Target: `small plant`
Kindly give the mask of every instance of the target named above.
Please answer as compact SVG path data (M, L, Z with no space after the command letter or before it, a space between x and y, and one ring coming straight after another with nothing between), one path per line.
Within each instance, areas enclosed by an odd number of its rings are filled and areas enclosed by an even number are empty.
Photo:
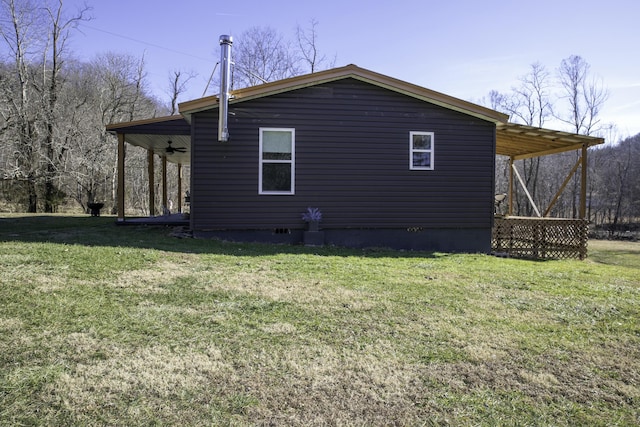
M306 222L320 222L322 218L322 213L319 208L314 208L308 207L306 211L302 214L302 219Z

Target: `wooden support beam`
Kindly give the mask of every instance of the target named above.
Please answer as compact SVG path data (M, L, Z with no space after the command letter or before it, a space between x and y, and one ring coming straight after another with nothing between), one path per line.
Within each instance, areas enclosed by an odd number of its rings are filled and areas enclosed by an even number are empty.
M513 215L513 204L514 182L513 178L514 158L510 156L509 169L509 177L508 200L508 215L511 216Z
M182 213L182 183L183 175L182 164L178 162L177 166L178 170L177 171L178 188L177 193L177 208L179 213Z
M587 148L588 148L587 144L582 144L582 151L581 182L581 189L580 200L579 219L585 219L586 215L586 209L587 187Z
M125 134L117 133L118 141L118 152L117 167L118 171L117 188L117 222L125 222Z
M155 214L155 184L154 179L155 175L154 162L154 153L150 148L147 152L148 179L149 201L149 215L153 217Z
M577 144L569 146L565 146L558 148L548 149L526 154L519 155L515 155L514 158L516 160L522 160L530 158L539 157L570 151L576 150L581 148L585 144Z
M576 172L579 165L580 167L582 156L576 163L565 179L563 183L545 211L543 216L546 218L557 201L564 191L564 190Z
M167 159L166 155L162 155L162 204L163 210L168 208L168 202L167 179Z
M535 203L524 182L516 168L515 165L512 165L512 169L521 185L529 201L534 209L534 210L538 217L542 217L539 210Z

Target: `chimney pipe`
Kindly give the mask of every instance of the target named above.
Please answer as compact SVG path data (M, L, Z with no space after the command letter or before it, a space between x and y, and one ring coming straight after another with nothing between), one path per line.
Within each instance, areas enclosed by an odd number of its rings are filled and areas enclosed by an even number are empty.
M228 123L228 103L230 96L230 78L231 56L231 48L233 41L231 35L221 35L219 41L221 48L220 73L219 113L218 134L218 140L221 142L225 142L229 140Z

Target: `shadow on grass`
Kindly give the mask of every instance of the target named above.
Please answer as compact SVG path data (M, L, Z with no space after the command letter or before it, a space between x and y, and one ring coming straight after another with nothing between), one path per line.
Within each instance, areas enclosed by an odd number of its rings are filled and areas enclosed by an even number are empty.
M640 255L637 251L625 250L615 250L615 252L611 251L607 252L596 252L589 255L590 260L597 263L614 266L622 266L636 269L640 269Z
M230 255L255 257L282 254L312 254L320 256L363 257L380 258L439 258L452 255L447 253L420 251L406 251L381 248L352 249L332 246L316 247L309 247L301 245L232 242L215 239L195 239L176 232L177 227L168 225L131 225L123 226L117 225L115 217L109 216L96 217L84 216L49 215L26 215L18 216L0 217L0 242L49 243L87 246L92 247L125 247L158 250L181 253Z

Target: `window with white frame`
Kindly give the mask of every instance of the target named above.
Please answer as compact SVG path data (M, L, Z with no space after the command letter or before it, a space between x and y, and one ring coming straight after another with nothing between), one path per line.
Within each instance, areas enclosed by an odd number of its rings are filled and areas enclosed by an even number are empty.
M259 169L259 194L271 195L288 194L294 194L295 182L295 129L291 128L260 128L259 145L260 154Z
M410 170L434 170L434 132L424 132L414 131L410 133Z

